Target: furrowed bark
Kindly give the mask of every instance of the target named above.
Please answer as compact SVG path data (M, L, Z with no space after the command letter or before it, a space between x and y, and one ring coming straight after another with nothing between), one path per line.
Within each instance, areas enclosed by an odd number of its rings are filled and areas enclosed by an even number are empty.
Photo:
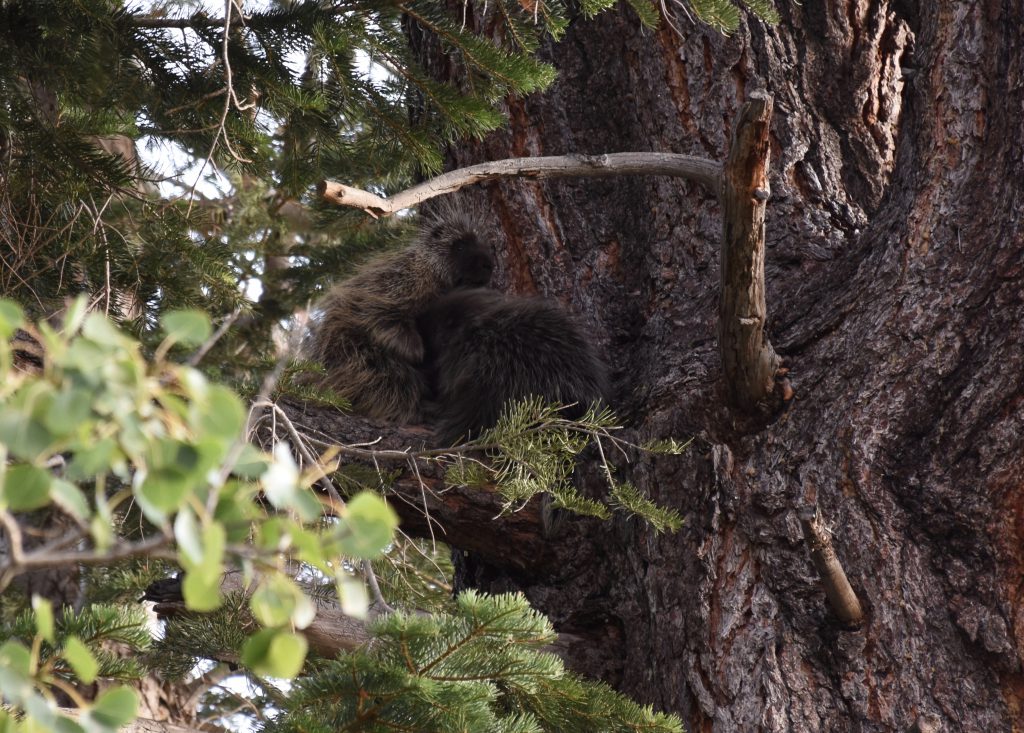
M506 102L510 128L449 150L451 169L512 156L659 149L724 161L739 110L750 91L762 87L773 97L771 204L765 211L765 325L799 396L776 421L740 420L739 411L722 409L723 360L717 342L723 208L699 187L674 177L502 181L460 193L492 211L503 232L495 284L504 291L555 297L585 320L614 371L613 406L641 438L702 436L683 456L643 458L618 476L685 514L679 533L661 537L629 521L594 524L561 574L489 574L477 568L464 579L485 590L520 589L564 631L578 635L570 665L652 705L682 714L688 730L718 733L737 731L1017 731L1024 704L1024 374L1022 241L1024 160L1024 51L1019 2L977 4L882 0L872 3L776 3L782 22L769 27L748 16L729 38L683 20L684 35L643 31L628 11L578 19L542 53L559 71L551 91ZM838 535L843 565L868 613L857 629L844 628L822 598L821 579L808 561L794 488L807 485ZM460 71L429 32L409 30L426 68L457 85ZM466 26L485 31L490 19L467 5Z

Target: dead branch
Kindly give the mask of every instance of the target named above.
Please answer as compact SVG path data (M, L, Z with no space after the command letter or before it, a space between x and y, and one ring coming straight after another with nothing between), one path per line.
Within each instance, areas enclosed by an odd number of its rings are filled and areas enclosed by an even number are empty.
M849 582L832 544L831 534L825 526L816 507L806 507L800 511L800 518L805 538L810 550L812 561L822 581L830 606L842 622L849 626L859 625L863 619L863 609Z
M158 721L146 718L138 718L119 729L121 733L200 733L200 730L178 725L164 721ZM62 715L76 719L80 717L82 711L77 708L60 708L59 711ZM202 731L207 732L212 729L208 726L203 726ZM213 728L213 730L224 730L219 728Z
M514 177L527 177L537 179L575 177L606 177L632 175L662 175L685 178L697 182L718 196L721 177L721 165L715 161L687 155L652 152L627 152L596 155L573 155L507 159L483 163L448 172L387 198L333 181L322 181L318 187L319 194L326 200L337 205L362 209L374 215L389 215L436 197L454 192L466 186L494 179Z
M719 338L727 395L731 405L753 413L766 404L776 389L776 377L782 363L764 334L766 318L765 283L765 211L770 192L768 179L769 157L769 128L773 104L771 96L761 90L752 93L740 111L733 134L729 155L722 174L723 239L722 244ZM785 388L780 386L780 396Z

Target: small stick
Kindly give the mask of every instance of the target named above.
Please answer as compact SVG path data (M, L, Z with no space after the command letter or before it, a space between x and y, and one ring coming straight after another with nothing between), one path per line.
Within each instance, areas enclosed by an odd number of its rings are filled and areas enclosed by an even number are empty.
M810 549L811 559L822 581L830 606L842 622L849 626L857 626L862 622L864 614L861 604L851 586L833 547L831 535L824 525L817 507L801 508L799 515L805 539Z

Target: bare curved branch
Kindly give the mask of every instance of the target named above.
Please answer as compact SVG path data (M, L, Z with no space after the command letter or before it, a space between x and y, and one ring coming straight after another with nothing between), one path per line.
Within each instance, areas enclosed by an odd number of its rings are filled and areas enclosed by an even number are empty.
M626 152L597 155L573 155L507 159L477 164L445 173L387 198L333 181L322 181L317 188L324 200L339 205L362 209L374 215L389 215L436 197L454 192L466 186L490 180L513 177L548 178L583 177L605 177L635 175L666 175L696 181L718 196L721 179L721 165L715 161L688 155L653 152Z

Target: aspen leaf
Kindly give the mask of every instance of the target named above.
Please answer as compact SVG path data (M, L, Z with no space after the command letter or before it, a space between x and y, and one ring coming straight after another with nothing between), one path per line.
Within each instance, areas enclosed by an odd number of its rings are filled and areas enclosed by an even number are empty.
M193 309L172 311L166 314L161 321L162 328L168 339L175 343L181 343L192 346L198 346L204 342L210 337L212 330L209 316L203 311Z
M99 668L98 663L93 655L83 642L77 636L70 636L66 639L62 655L80 680L87 684L91 684L96 678Z

